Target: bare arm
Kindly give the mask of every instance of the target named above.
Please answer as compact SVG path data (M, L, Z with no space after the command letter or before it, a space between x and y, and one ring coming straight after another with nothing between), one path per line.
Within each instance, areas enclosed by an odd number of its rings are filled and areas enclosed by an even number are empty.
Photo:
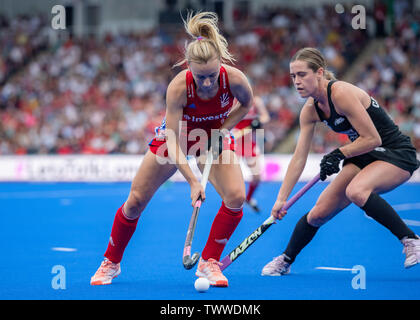
M301 111L300 118L300 131L298 141L294 153L287 169L285 177L276 199L284 203L287 200L303 171L305 167L311 144L314 133L316 119L313 114L314 110L311 104L312 99L308 99Z
M365 108L360 101L355 92L356 88L351 87L347 84L343 84L337 83L335 89L332 94L332 99L338 113L346 117L359 135L359 137L351 143L348 144L339 148L340 150L347 158L352 157L369 152L382 144L381 138Z
M230 88L232 93L235 97L237 101L231 110L228 116L223 124L220 129L225 129L230 130L235 127L238 122L248 113L252 105L253 95L252 89L246 77L242 72L235 68L231 67L226 67L227 71L228 69Z
M185 82L183 75L184 73L182 72L172 80L167 89L166 102L167 106L166 111L166 142L168 149L168 154L173 163L174 163L190 185L198 181L188 164L186 157L180 147L179 142L180 121L182 121L183 108L186 103Z

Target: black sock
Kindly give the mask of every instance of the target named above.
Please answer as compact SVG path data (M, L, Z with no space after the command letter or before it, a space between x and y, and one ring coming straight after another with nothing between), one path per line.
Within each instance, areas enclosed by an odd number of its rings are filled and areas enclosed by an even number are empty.
M382 198L378 195L372 192L366 203L361 209L365 211L367 215L371 217L389 230L400 240L405 237L417 239L415 233L410 229L408 227L399 216L395 210Z
M286 257L285 261L289 263L293 263L296 257L305 246L312 240L319 228L320 227L315 227L311 225L307 222L307 213L299 220L295 227L295 228L284 253Z

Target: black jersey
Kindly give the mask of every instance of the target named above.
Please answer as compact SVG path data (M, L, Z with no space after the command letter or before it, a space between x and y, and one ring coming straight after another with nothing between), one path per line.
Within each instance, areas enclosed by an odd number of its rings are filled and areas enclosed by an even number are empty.
M381 138L382 142L381 146L376 148L370 152L355 157L349 158L344 160L344 166L348 163L352 163L362 169L374 161L380 160L391 163L405 170L409 171L411 175L419 168L420 164L416 157L416 150L412 144L409 137L401 133L398 127L384 110L380 106L375 99L371 97L371 105L366 109ZM327 89L328 102L331 116L327 119L322 111L318 106L318 104L315 100L315 108L319 116L320 120L330 127L333 131L346 134L352 142L360 136L345 116L339 115L336 111L331 98L331 86L336 81L329 81Z
M411 148L413 147L408 136L402 134L398 127L384 110L372 96L370 106L366 109L381 138L382 142L381 147L407 147ZM353 127L347 118L337 113L331 98L331 86L336 80L328 82L327 91L328 101L330 109L330 116L327 120L324 113L318 106L317 100L315 103L315 107L320 119L334 131L340 133L346 134L352 142L359 137L358 133Z

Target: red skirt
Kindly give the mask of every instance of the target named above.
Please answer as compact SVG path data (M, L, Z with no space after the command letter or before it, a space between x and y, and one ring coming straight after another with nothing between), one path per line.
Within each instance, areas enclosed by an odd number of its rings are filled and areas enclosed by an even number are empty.
M187 141L186 146L181 143L181 149L186 156L190 156L199 157L202 151L206 151L208 143L207 140L201 141ZM165 140L157 139L159 138L154 138L149 144L149 148L152 153L161 157L166 158L168 157L168 149ZM228 150L235 151L235 141L232 137L228 143L226 139L223 144L223 150Z

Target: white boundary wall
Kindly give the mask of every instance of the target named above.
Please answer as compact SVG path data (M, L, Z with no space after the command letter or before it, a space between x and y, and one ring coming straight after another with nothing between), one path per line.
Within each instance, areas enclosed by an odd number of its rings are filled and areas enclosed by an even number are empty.
M128 181L132 180L143 158L143 155L72 155L68 156L40 155L35 155L31 156L0 156L0 181L20 181L24 182L45 181L69 182L74 181L97 182ZM268 154L261 158L262 162L262 177L263 181L282 181L291 158L291 154ZM322 155L311 154L308 159L305 169L301 177L300 181L309 181L319 170L319 165ZM409 182L420 182L420 170L416 170ZM173 181L185 181L179 171L170 179ZM250 172L248 168L242 163L245 180L249 180ZM196 175L200 174L193 158L190 163Z

